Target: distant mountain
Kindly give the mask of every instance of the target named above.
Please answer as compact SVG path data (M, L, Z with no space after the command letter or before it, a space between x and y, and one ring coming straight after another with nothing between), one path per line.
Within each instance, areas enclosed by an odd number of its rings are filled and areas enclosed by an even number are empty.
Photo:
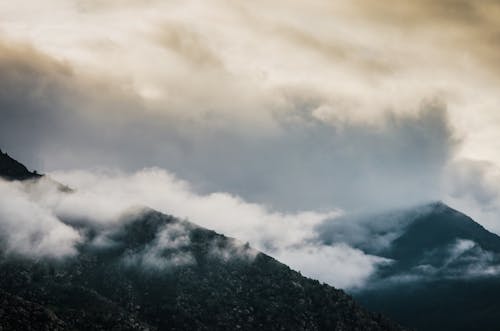
M359 289L352 293L358 300L371 309L382 312L404 324L424 331L441 330L499 330L500 316L500 237L488 231L469 217L449 207L441 202L437 202L411 210L401 211L400 216L407 219L402 228L388 246L376 253L394 261L380 269L365 288Z
M104 229L74 220L70 224L86 237L77 247L77 255L63 259L37 258L15 255L0 249L0 330L358 330L379 331L403 330L399 326L380 315L371 313L363 309L349 296L342 291L303 276L270 257L232 239L195 225L149 209L133 214L124 220L121 226Z
M476 262L475 256L480 253L477 249L496 254L500 253L500 237L490 232L467 216L439 202L428 205L428 210L417 217L406 227L404 233L393 242L389 248L381 254L396 261L389 269L391 274L407 271L423 266L436 269L441 268L441 272L449 271L453 268L466 266Z
M35 172L30 172L25 166L9 156L8 154L3 152L0 149L0 177L10 180L17 180L36 179L42 176Z

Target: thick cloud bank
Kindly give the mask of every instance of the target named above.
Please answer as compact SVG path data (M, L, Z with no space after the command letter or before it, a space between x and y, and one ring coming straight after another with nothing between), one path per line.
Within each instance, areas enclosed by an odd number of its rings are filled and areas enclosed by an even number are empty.
M228 192L250 201L287 211L340 208L349 209L388 207L415 203L438 198L441 172L454 150L456 141L447 118L446 106L438 101L429 101L418 104L413 114L383 113L377 123L345 120L331 122L323 119L322 98L297 89L276 92L276 98L285 98L287 102L278 109L269 106L266 111L270 116L264 124L238 119L240 112L237 104L230 117L207 115L194 119L185 117L172 110L164 111L148 105L132 90L113 86L109 82L75 73L71 67L28 48L5 46L0 61L0 139L8 152L19 157L24 163L48 169L83 169L98 166L118 167L130 171L153 165L165 168L190 181L199 193Z
M246 202L240 198L226 193L201 195L194 192L188 183L161 169L153 168L130 174L108 170L90 172L86 171L54 172L51 176L75 189L73 192L62 192L54 182L45 178L32 182L1 182L4 193L2 214L0 225L5 235L7 251L30 256L45 255L59 257L75 255L75 246L84 236L75 229L82 224L88 224L102 233L95 238L95 245L108 245L106 234L124 224L132 215L145 206L188 220L200 225L249 243L254 247L311 276L339 287L361 286L379 264L388 260L365 254L361 251L344 244L325 246L318 241L316 227L326 219L338 216L341 211L323 212L303 212L290 214L273 212L263 206ZM180 249L190 243L184 228L168 227L158 233L156 239L143 251L134 253L126 258L125 263L155 269L165 269L172 265L193 264L193 258L187 254L176 254L172 259L162 259L162 252L166 250ZM235 255L251 257L255 252L238 246L221 250L216 245L211 253L226 260Z
M377 264L386 260L368 255L346 245L332 246L322 246L317 240L316 226L326 219L337 216L340 212L334 211L325 213L305 212L291 214L274 212L261 205L249 203L236 196L225 193L202 195L195 193L187 183L160 169L148 169L129 175L114 171L94 172L57 172L50 175L78 190L52 206L57 213L67 218L78 218L89 217L105 224L112 222L129 206L142 205L189 220L197 224L250 243L254 247L271 255L308 275L313 276L339 287L360 286L374 270Z
M1 239L7 253L35 257L67 257L77 253L76 245L86 239L80 225L85 224L98 231L92 242L95 246L114 245L109 235L126 224L146 207L173 215L240 240L241 244L222 248L215 243L209 253L226 261L235 256L252 259L256 252L242 245L246 242L309 276L342 288L360 288L382 267L392 265L395 261L381 256L415 219L430 212L433 207L429 205L417 208L381 213L346 213L339 210L320 212L279 213L259 204L249 203L238 197L227 193L199 194L193 190L189 183L160 168L150 168L132 173L106 169L90 171L60 171L49 174L55 179L72 187L73 191L62 191L54 181L45 177L37 181L19 182L0 182L3 197L0 217ZM442 267L423 264L410 271L392 277L395 281L411 281L435 277L475 277L498 274L497 255L482 249L472 241L457 239L456 243L451 244L438 252L427 252L427 258L431 259L433 254L446 255ZM196 259L183 249L191 245L186 225L179 224L163 227L143 250L131 252L124 259L124 264L158 272L177 266L194 264Z
M460 109L448 96L459 93L459 87L451 85L449 93L435 93L415 90L416 97L406 98L409 94L391 93L381 106L373 94L360 87L349 93L362 99L364 106L331 95L338 84L348 87L351 80L323 79L335 85L326 91L302 76L302 82L273 84L250 80L239 71L227 73L228 68L212 47L202 47L207 40L187 25L170 22L164 25L165 30L154 40L180 52L175 61L191 60L181 77L197 77L200 81L195 85L190 79L179 87L171 81L180 77L162 77L171 67L148 70L143 78L147 81L156 70L161 77L161 98L157 102L145 97L136 83L110 74L105 68L86 70L68 58L63 62L47 49L45 54L32 47L4 40L0 46L0 146L31 167L47 171L58 169L89 169L97 166L118 167L126 171L135 171L152 166L164 167L193 185L192 190L201 196L222 191L270 209L294 214L303 210L327 210L338 208L351 212L413 205L430 200L450 201L462 211L475 215L478 222L498 232L497 211L475 212L484 209L479 199L458 199L453 184L455 174L463 182L462 155L472 136L461 131L457 115ZM292 39L294 45L311 46L310 40L297 31L281 27L278 36ZM483 194L479 185L471 185L467 195ZM138 73L128 61L126 67L134 77ZM146 53L159 51L145 47ZM373 100L373 109L367 106Z

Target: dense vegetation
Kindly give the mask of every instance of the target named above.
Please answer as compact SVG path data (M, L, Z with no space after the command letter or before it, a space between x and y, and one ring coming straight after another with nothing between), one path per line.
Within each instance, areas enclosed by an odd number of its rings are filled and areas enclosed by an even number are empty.
M0 288L22 302L17 305L30 312L32 306L55 319L44 319L48 323L59 322L64 329L79 330L184 330L188 329L205 330L256 330L400 330L397 326L379 315L369 313L362 309L346 294L329 286L304 277L268 256L258 253L254 256L250 248L218 234L152 211L148 211L115 233L109 234L113 244L98 247L88 242L80 245L78 256L61 261L4 256L0 263ZM126 257L142 252L152 242L164 226L181 223L189 229L190 245L182 248L182 253L192 254L196 260L192 263L160 269L126 263ZM180 251L167 248L161 253L166 260ZM6 320L0 313L0 326Z

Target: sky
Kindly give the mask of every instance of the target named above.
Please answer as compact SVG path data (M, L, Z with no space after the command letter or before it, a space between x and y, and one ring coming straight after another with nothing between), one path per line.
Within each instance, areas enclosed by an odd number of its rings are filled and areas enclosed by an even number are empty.
M500 1L431 0L390 0L381 2L312 0L200 1L78 0L0 1L0 148L32 168L51 174L109 169L133 176L153 166L188 184L193 195L204 197L218 193L280 215L328 215L339 210L345 213L405 207L439 199L470 215L488 229L500 234L500 153L499 68ZM185 213L196 223L196 214Z

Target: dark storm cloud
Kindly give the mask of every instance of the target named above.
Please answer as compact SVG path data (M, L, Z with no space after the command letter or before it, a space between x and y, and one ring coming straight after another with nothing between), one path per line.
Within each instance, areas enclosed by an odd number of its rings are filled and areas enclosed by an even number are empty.
M62 168L82 168L96 166L112 166L131 170L153 165L167 168L196 185L203 192L222 191L240 195L248 200L268 204L279 209L292 210L315 208L370 208L413 203L436 198L439 193L436 185L456 143L448 123L444 106L437 102L423 103L416 115L398 115L388 112L381 124L367 124L360 122L324 123L312 115L322 101L314 98L304 99L293 93L287 95L289 110L275 115L278 130L270 135L236 130L229 119L204 117L196 121L189 121L169 112L160 113L146 107L140 98L125 87L76 74L69 65L57 62L26 47L4 46L0 60L1 108L0 138L4 149L31 165L47 170Z
M109 82L86 78L80 75L76 75L68 64L60 63L27 47L13 46L3 46L0 58L0 109L2 120L0 124L0 138L5 149L25 161L30 165L47 169L56 167L81 166L86 167L98 164L118 165L119 155L123 155L124 166L139 167L133 160L154 153L150 132L161 132L163 127L155 115L147 117L140 99L130 90L123 86L112 86ZM148 152L141 153L143 143L149 145ZM138 154L127 157L127 151L133 151ZM162 135L168 136L168 131Z

